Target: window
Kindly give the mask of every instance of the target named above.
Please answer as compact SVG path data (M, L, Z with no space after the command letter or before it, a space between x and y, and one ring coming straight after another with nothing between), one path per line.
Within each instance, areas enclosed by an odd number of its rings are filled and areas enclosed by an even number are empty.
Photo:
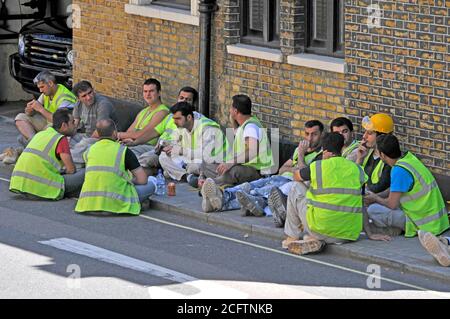
M344 55L343 49L344 45L344 21L343 17L344 11L344 7L343 0L308 0L307 4L307 14L306 29L307 37L306 52L337 57L343 57Z
M153 0L152 3L153 4L170 7L181 9L183 9L190 10L191 4L191 0Z
M241 42L251 44L272 47L279 47L279 39L280 27L279 18L280 4L279 0L243 0L241 3Z

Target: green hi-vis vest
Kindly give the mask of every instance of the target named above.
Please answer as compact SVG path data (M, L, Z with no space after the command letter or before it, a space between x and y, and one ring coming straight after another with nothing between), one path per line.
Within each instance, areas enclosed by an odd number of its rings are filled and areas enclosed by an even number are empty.
M381 177L384 166L385 165L381 158L373 170L370 176L370 180L372 184L377 184L379 181L380 177ZM372 155L374 151L375 150L371 149L365 158L362 164L362 167L365 168L369 159Z
M181 142L181 146L184 148L188 148L192 150L196 149L200 146L204 148L204 151L210 151L210 156L215 157L222 154L222 159L223 161L227 153L228 147L228 142L222 133L220 129L220 125L214 121L204 116L199 119L195 119L195 121L199 121L199 123L191 133L191 145L188 145L183 139ZM211 145L211 150L205 148L209 146L204 145L200 144L203 143L202 138L203 131L205 127L213 127L218 129L217 133L222 135L220 137L216 135L216 139L222 137L222 143L219 145Z
M162 104L155 109L156 110L150 111L150 107L147 107L140 111L137 116L137 123L135 127L135 131L139 131L143 129L149 124L152 119L154 115L160 111L169 111L169 109L166 105ZM155 138L147 142L147 144L152 145L156 145L158 138Z
M259 133L262 134L262 138L259 142L259 146L258 155L249 162L240 164L253 167L257 170L263 170L270 169L274 164L272 153L268 139L267 134L262 125L260 121L254 116L252 116L240 126L238 127L233 144L233 153L227 157L227 161L233 161L235 156L244 152L245 150L245 140L243 135L245 128L247 124L252 123L260 128Z
M414 184L412 189L408 192L403 194L400 199L400 205L406 216L406 224L405 237L412 237L416 235L418 229L428 231L437 236L449 228L449 222L444 200L435 179L431 173L416 156L409 152L404 157L397 161L395 165L403 168L410 172L414 179Z
M173 119L173 114L169 114L155 127L155 131L160 135L159 139L167 141L173 141L174 139L174 135L173 133L178 129Z
M359 147L360 143L358 141L354 140L342 153L342 157L345 158L352 153L355 149Z
M75 208L75 212L80 212L103 211L115 213L126 213L138 215L141 208L138 196L130 174L125 168L125 157L126 147L116 142L106 139L102 139L91 146L89 150L85 153L86 167L85 181L84 181L79 199Z
M323 152L321 149L320 151L316 151L312 152L305 156L305 163L306 165L310 165L313 160ZM293 168L297 166L299 154L298 156L298 148L296 148L293 155L292 160L292 166ZM292 179L293 179L293 173L291 172L286 172L281 175Z
M310 188L307 193L307 222L310 229L315 232L330 237L349 240L357 240L363 227L363 217L362 213L363 207L362 187L367 180L367 176L360 166L342 157L335 157L324 160L314 161L310 166L311 172L311 181Z
M60 172L63 166L62 161L58 160L55 153L58 143L63 136L51 127L50 127L36 134L31 140L19 158L15 166L11 177L10 186L10 191L14 192L31 194L43 198L57 200L63 198L65 189L64 184L64 180Z
M68 101L72 104L76 102L77 99L73 93L63 85L59 84L56 86L58 87L56 92L51 102L49 97L44 95L44 102L43 106L48 112L53 113L57 110L63 101Z

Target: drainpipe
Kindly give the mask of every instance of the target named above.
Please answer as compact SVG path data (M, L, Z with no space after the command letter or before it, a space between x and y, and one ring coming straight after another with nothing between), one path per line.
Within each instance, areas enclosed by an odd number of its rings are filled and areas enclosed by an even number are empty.
M200 22L200 59L199 82L199 112L208 117L210 112L209 108L210 94L210 76L211 54L211 33L212 25L211 21L213 12L217 10L217 7L214 0L200 0L199 4Z

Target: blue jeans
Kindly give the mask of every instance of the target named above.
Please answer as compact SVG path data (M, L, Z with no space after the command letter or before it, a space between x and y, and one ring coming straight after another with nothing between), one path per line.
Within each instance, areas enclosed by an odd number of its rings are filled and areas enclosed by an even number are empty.
M143 185L134 185L136 189L139 199L141 203L145 200L150 196L155 193L156 189L156 178L153 176L149 176L147 184Z
M291 181L292 180L288 178L280 175L276 175L265 178L263 178L250 182L250 192L247 193L254 196L261 197L267 199L269 195L271 190L275 187L279 187ZM230 210L240 209L240 205L236 198L236 191L246 191L249 189L242 188L242 184L236 186L224 189L223 197L223 204L222 209L223 211ZM263 209L267 206L267 201L266 203Z

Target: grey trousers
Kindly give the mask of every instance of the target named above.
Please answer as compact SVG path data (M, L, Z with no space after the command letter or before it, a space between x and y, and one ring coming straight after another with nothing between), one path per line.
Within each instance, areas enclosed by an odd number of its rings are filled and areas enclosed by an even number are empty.
M380 227L395 227L400 229L405 230L406 218L405 213L400 209L393 210L387 207L383 206L379 204L372 204L368 206L367 211L369 218L374 222L375 226Z
M240 184L246 182L250 182L261 178L262 177L259 171L254 168L249 166L237 165L233 167L223 175L219 176L216 171L219 164L202 162L200 169L201 172L205 177L214 179L215 183L220 186L225 185L235 185Z
M302 182L294 182L288 195L287 206L287 214L284 229L284 233L289 237L302 239L305 234L315 237L316 239L324 241L329 244L348 242L346 240L330 237L311 231L308 225L306 216L307 214L307 203L306 199L307 187ZM303 226L303 233L301 230L301 226Z
M85 169L79 169L73 174L63 174L65 189L65 195L74 195L79 192L81 191L82 185L84 181L85 175Z

